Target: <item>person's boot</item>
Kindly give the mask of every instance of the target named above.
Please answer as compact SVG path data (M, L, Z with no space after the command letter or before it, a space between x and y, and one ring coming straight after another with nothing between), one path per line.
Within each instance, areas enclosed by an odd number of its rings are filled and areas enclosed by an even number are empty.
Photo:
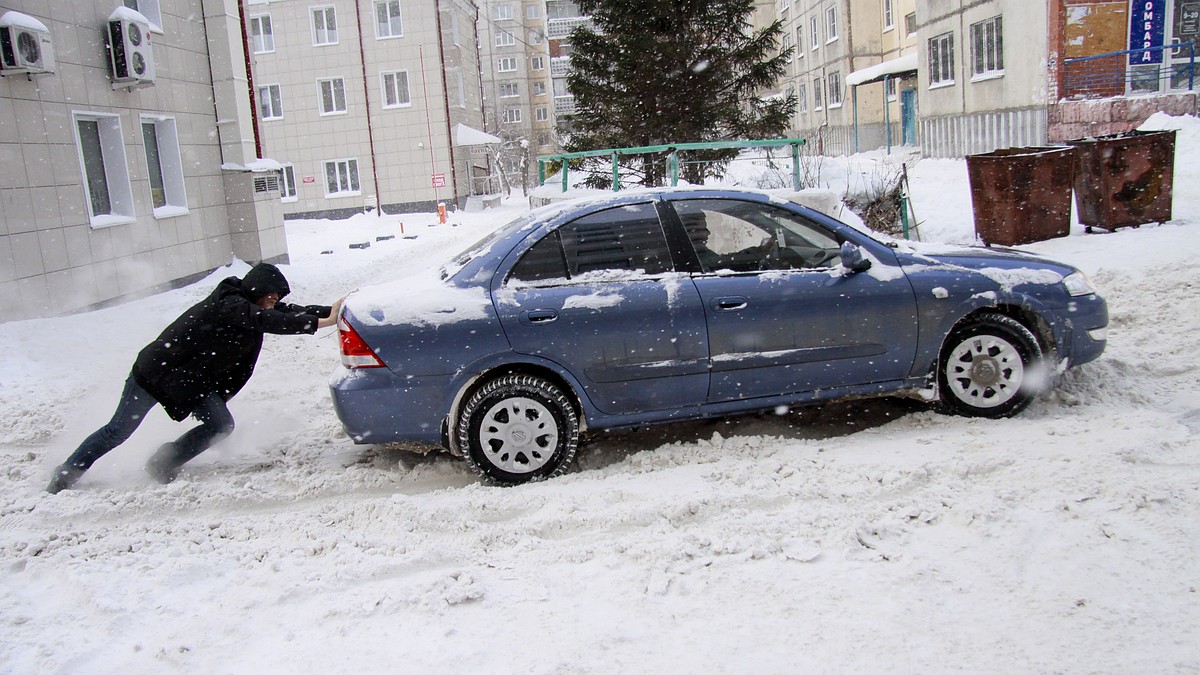
M75 466L65 464L56 468L51 480L45 491L51 494L57 494L63 490L72 488L86 470Z
M181 467L177 462L177 450L174 443L164 443L146 463L145 469L149 475L161 484L168 484L174 481L178 475Z

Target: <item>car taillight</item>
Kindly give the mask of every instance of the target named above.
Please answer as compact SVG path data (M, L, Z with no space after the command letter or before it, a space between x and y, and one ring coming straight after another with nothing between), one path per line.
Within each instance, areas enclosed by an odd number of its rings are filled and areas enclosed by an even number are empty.
M355 330L345 321L344 317L339 317L338 324L343 366L351 369L360 368L373 368L384 367L384 364Z

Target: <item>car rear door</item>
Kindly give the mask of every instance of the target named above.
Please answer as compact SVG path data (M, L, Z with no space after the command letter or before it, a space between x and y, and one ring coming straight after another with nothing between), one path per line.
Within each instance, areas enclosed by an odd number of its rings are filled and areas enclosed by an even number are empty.
M688 275L676 273L655 205L649 201L596 211L560 226L526 249L505 276L495 296L498 314L514 351L539 356L560 365L575 376L596 408L611 415L683 408L703 404L708 387L708 345L704 311L698 292Z
M712 371L708 401L713 403L900 380L907 376L913 364L917 333L916 303L913 289L898 267L851 274L839 267L839 237L827 227L792 211L766 203L723 199L684 199L670 201L694 246L702 269L692 276L706 312Z

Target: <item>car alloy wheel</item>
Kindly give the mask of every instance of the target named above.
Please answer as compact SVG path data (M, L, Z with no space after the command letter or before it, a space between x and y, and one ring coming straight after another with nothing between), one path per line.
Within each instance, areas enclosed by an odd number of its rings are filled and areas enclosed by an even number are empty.
M459 415L455 430L458 444L469 464L480 474L495 484L512 485L543 479L563 473L575 456L579 435L578 415L567 397L559 387L544 378L531 375L508 374L488 381L469 396Z
M1034 370L1040 366L1042 351L1034 335L1024 325L1012 318L998 313L985 313L972 318L951 332L940 360L939 381L942 402L952 412L969 416L996 418L1011 416L1023 409L1031 402L1037 392L1029 384Z

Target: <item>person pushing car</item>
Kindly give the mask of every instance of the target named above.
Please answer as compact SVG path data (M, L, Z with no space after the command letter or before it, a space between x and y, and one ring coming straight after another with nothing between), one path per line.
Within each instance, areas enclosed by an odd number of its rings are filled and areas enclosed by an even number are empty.
M171 419L181 421L192 415L201 423L173 441L162 445L146 464L146 471L161 484L175 480L183 465L234 431L234 420L226 404L249 380L260 353L264 334L314 334L318 329L335 325L343 298L329 306L318 305L298 306L280 302L290 291L287 280L277 266L259 262L241 278L227 277L205 299L188 309L137 355L112 420L86 438L68 459L57 468L46 490L53 494L72 487L98 459L128 439L154 405L161 404Z

